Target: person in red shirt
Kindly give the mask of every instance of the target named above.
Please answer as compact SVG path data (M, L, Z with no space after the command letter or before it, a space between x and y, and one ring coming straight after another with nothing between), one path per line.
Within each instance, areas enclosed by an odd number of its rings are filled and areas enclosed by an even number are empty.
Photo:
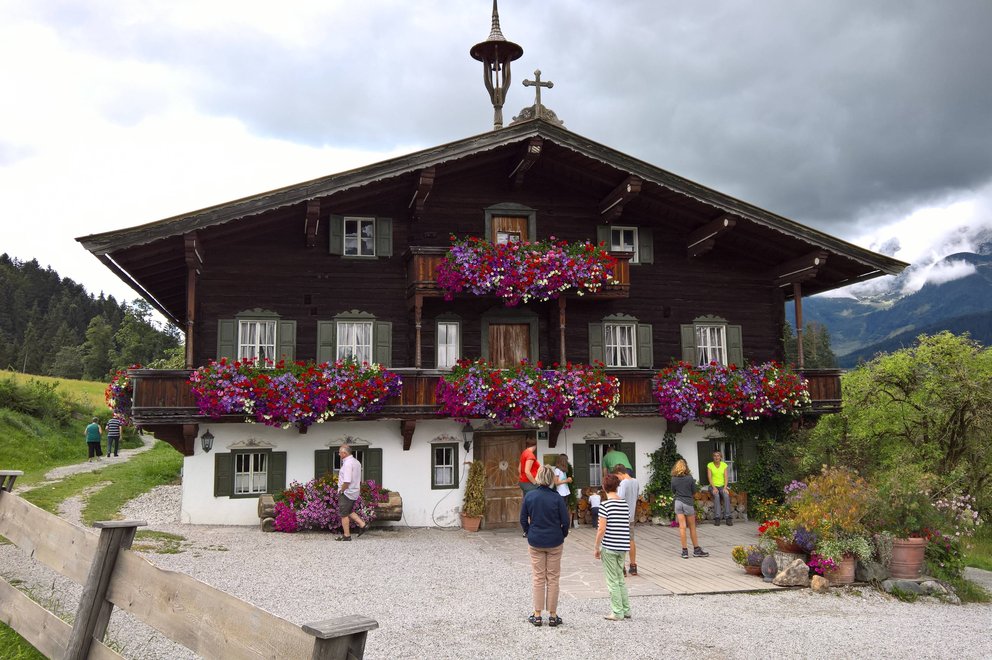
M536 478L538 470L540 466L537 459L536 450L537 440L532 437L526 440L526 446L520 456L519 483L520 487L525 494L537 487L537 482Z

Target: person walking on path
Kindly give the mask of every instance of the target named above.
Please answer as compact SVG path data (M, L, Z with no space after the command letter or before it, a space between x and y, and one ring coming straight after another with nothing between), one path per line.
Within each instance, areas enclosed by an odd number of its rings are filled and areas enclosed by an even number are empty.
M708 477L711 488L711 493L713 501L715 526L719 526L721 519L721 495L723 499L722 512L728 526L733 526L730 504L730 491L727 481L727 474L728 464L722 461L722 454L718 450L712 453L713 461L707 464Z
M84 435L87 443L88 453L88 462L92 462L95 460L99 460L102 454L101 443L101 435L102 431L97 417L93 417L91 422L85 429Z
M639 482L627 473L627 468L621 464L614 466L614 473L620 481L618 488L618 495L627 502L629 513L630 539L629 562L629 575L637 576L635 531L636 511L639 495Z
M599 490L591 487L588 490L588 498L591 515L591 522L594 527L598 528L599 514L599 509L601 502L601 496Z
M106 426L107 444L107 455L108 459L112 453L114 457L118 457L122 426L121 421L115 414L111 416Z
M573 481L572 477L567 476L569 467L567 454L561 453L558 457L553 471L554 475L554 486L556 490L566 503L566 508L568 508L568 501L571 495L571 489L570 485Z
M354 510L355 503L359 499L362 470L361 463L353 456L350 446L342 445L339 449L339 455L341 459L341 465L338 475L339 499L339 514L342 526L342 535L337 537L337 541L351 541L350 527L353 521L358 527L357 533L360 538L366 529L366 524Z
M696 527L696 514L694 502L694 497L696 490L696 483L684 459L678 459L672 469L671 474L671 486L675 499L674 508L680 531L681 555L684 560L689 558L686 535L686 528L688 527L693 545L693 557L706 557L710 555L700 547L697 536Z
M617 492L619 481L616 475L610 474L603 477L603 488L607 495L607 500L600 505L599 524L595 543L594 557L602 561L606 581L610 595L611 605L611 613L603 618L612 621L618 621L631 617L631 612L629 595L623 571L625 553L630 549L629 534L629 515L626 501L620 498Z
M569 532L569 515L565 500L553 488L555 477L554 469L546 465L539 468L536 478L538 486L524 495L520 516L520 524L528 541L532 572L533 613L527 620L535 626L542 626L542 610L548 610L548 626L555 627L563 623L557 612L563 543Z
M621 464L625 466L630 476L634 476L634 472L633 467L629 459L625 453L619 450L618 445L611 445L608 450L603 456L601 460L603 476L614 473L614 469L616 465Z

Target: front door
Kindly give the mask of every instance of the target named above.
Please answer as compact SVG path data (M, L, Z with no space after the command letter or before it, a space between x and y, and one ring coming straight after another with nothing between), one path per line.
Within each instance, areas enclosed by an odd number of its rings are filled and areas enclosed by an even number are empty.
M495 216L492 219L492 236L490 236L490 241L496 244L502 244L516 242L524 242L529 240L528 235L528 221L528 217Z
M489 359L490 364L498 368L508 368L516 366L523 360L530 360L532 356L530 354L530 323L489 323L488 335Z
M486 501L485 524L486 528L512 527L519 525L519 517L522 498L522 492L519 486L519 464L520 456L525 446L526 434L518 433L486 434L476 438L476 446L480 447L481 459L485 467L485 491Z

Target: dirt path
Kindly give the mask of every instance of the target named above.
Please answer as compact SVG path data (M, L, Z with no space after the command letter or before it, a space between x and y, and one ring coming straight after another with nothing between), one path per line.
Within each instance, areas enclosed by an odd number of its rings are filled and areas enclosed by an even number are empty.
M154 437L150 435L139 436L143 444L141 447L130 449L120 449L119 456L108 458L104 457L92 462L84 462L57 467L46 473L44 482L21 486L15 484L14 492L19 494L25 491L60 481L72 475L95 471L128 460L136 455L151 449L155 441Z

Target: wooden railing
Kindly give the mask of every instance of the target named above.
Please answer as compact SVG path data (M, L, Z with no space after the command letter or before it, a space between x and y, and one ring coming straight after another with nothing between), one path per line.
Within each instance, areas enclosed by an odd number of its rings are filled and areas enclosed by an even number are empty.
M439 297L444 294L437 285L436 270L448 253L448 248L431 246L411 246L406 254L407 260L407 297L419 296L428 297ZM630 283L630 265L631 253L617 253L612 255L618 260L614 275L618 283L604 287L594 294L584 294L585 296L600 299L625 298L629 297Z
M4 580L0 580L0 621L10 626L48 658L122 658L103 642L112 609L116 606L204 658L362 658L368 631L379 627L376 621L356 615L298 626L187 575L158 568L129 548L140 521L110 521L97 524L99 535L45 511L8 491L5 481L21 474L17 471L0 471L0 534L36 560L84 587L72 626Z
M819 413L833 413L840 412L842 408L841 376L844 370L838 369L804 369L799 372L807 379L814 412Z

